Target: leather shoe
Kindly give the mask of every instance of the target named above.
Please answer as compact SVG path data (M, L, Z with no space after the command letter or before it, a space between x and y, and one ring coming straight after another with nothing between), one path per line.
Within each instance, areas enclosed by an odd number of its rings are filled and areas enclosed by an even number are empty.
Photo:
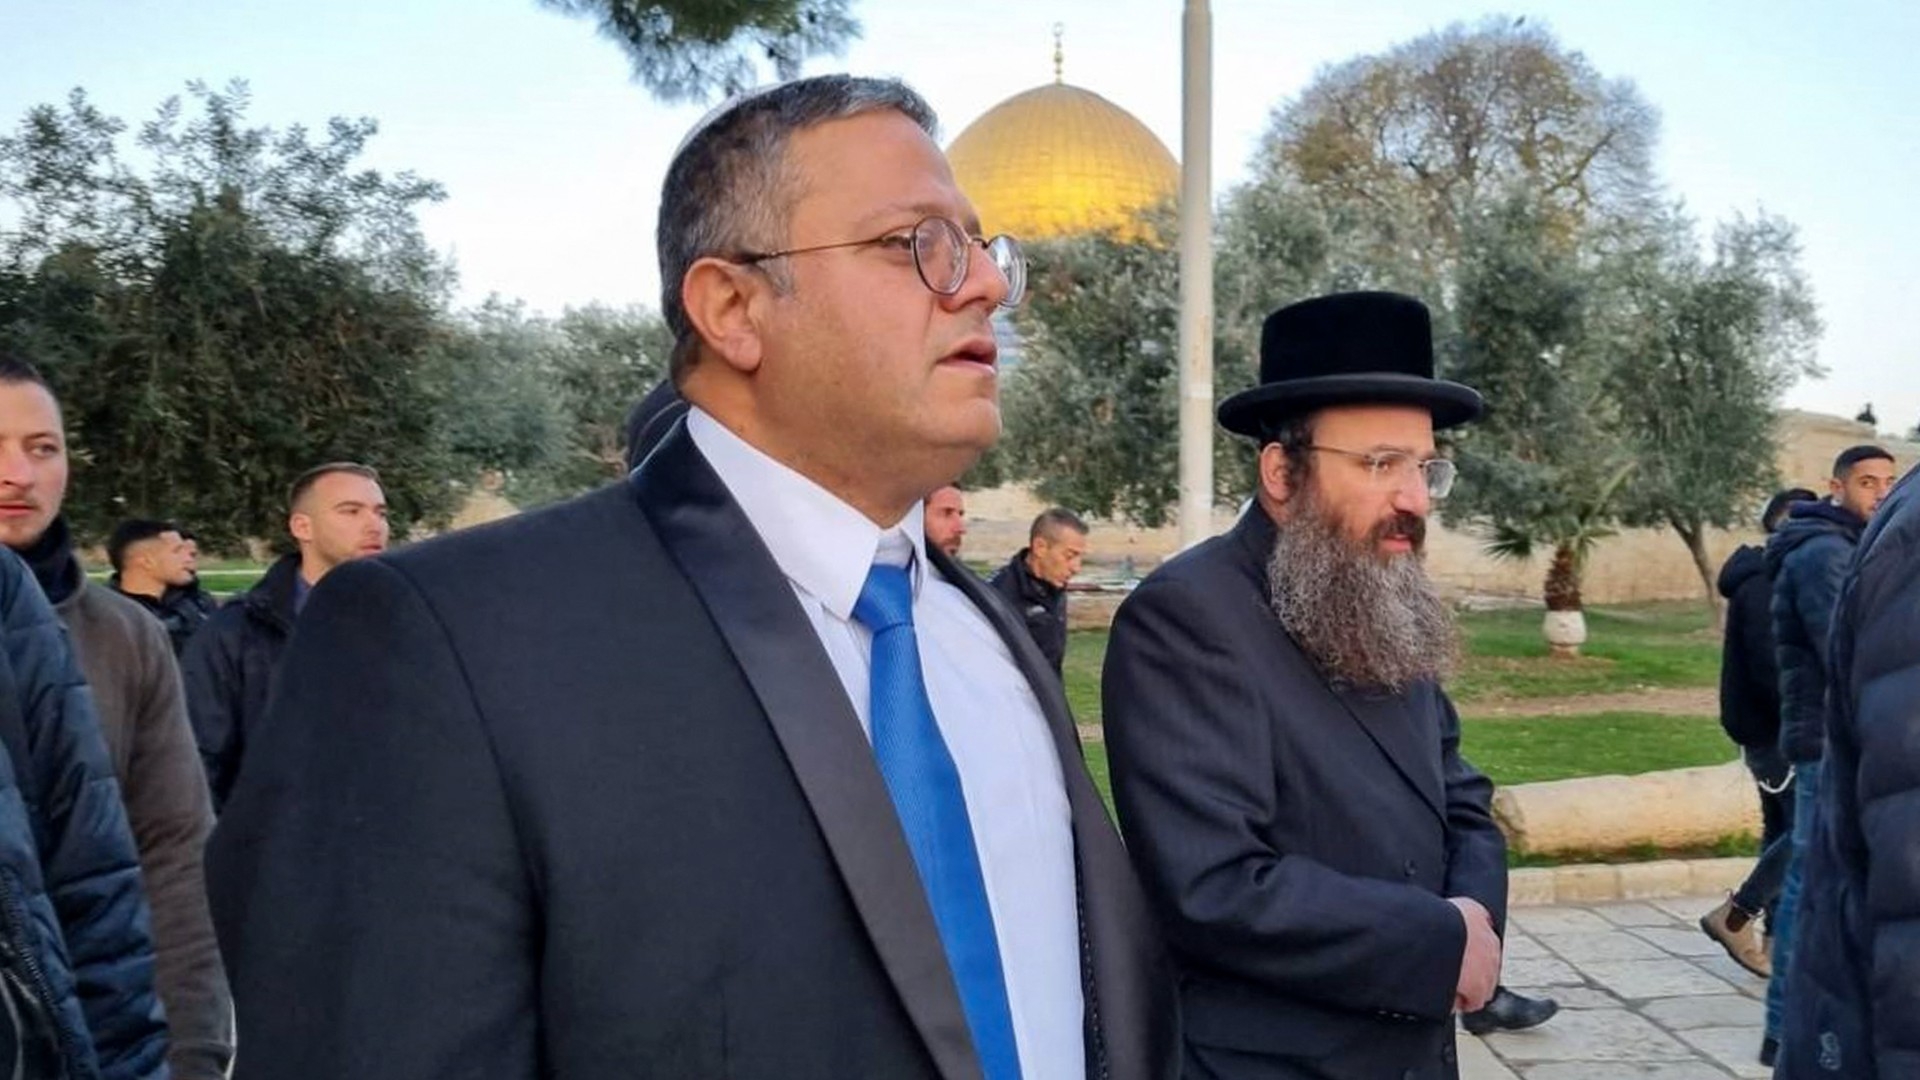
M1778 1040L1771 1036L1764 1036L1758 1058L1759 1065L1770 1068L1775 1067L1778 1049Z
M1767 946L1759 932L1758 924L1746 912L1740 912L1742 925L1737 931L1730 926L1729 919L1737 911L1730 897L1699 919L1699 926L1705 934L1725 949L1729 957L1749 972L1761 978L1771 978L1772 970Z
M1545 1022L1558 1012L1558 1002L1550 998L1527 998L1501 985L1485 1007L1480 1010L1462 1015L1461 1022L1467 1032L1474 1035L1483 1035L1497 1030L1514 1031L1530 1028Z

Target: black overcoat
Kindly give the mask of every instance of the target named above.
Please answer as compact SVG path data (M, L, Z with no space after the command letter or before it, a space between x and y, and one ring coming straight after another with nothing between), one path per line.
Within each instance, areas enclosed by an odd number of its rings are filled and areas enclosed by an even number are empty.
M1276 531L1257 505L1230 531L1172 560L1147 579L1119 609L1105 663L1104 711L1117 806L1124 836L1169 936L1178 968L1190 1075L1227 1077L1432 1078L1456 1076L1451 1010L1465 941L1465 924L1447 896L1469 896L1485 905L1503 929L1506 891L1504 841L1489 813L1491 784L1458 755L1459 719L1441 690L1427 683L1399 695L1370 695L1330 685L1285 632L1269 608L1266 566Z
M568 503L335 569L312 595L208 857L214 912L239 1011L238 1080L507 1080L973 1078L981 1074L930 910L869 744L825 651L765 546L679 423L630 479ZM1171 1076L1178 1059L1172 989L1144 898L1085 770L1063 696L1017 622L977 581L935 553L935 568L982 606L1033 685L1062 758L1079 872L1090 1075L1141 1080Z

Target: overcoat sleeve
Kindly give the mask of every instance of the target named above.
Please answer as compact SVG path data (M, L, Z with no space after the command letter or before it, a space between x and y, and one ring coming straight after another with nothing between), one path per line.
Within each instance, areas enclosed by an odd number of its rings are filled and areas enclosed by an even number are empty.
M1491 914L1496 931L1504 935L1508 888L1505 838L1490 812L1493 784L1460 754L1461 724L1455 708L1445 695L1437 693L1442 715L1442 764L1447 816L1448 869L1445 890L1448 896L1470 897L1480 902Z
M1277 804L1271 710L1285 705L1267 700L1269 666L1227 631L1210 600L1177 578L1156 578L1138 588L1116 617L1104 670L1103 696L1117 810L1130 850L1180 956L1193 964L1285 994L1359 1011L1444 1019L1451 1013L1467 931L1458 910L1438 895L1408 884L1342 874L1305 855L1278 849L1268 839Z
M361 560L334 569L311 596L276 681L274 696L208 852L208 872L215 923L232 982L239 1028L236 1080L417 1080L424 1077L519 1080L539 1075L538 930L528 869L492 743L447 629L402 572L377 560Z

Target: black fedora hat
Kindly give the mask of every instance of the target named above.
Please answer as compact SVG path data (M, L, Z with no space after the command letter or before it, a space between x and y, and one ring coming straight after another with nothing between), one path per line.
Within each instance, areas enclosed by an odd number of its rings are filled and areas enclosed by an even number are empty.
M1231 432L1257 438L1271 422L1328 406L1348 404L1408 404L1430 409L1436 430L1476 420L1484 411L1483 398L1468 386L1435 378L1430 314L1424 304L1412 297L1390 292L1352 292L1323 296L1292 304L1270 314L1263 325L1259 385L1228 398L1218 408L1219 423Z

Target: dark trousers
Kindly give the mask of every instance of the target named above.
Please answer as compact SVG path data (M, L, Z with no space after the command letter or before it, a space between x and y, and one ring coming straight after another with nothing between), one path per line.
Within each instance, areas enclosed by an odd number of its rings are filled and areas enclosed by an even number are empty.
M1755 779L1762 809L1761 853L1752 871L1733 896L1734 905L1749 913L1767 913L1769 932L1775 931L1773 923L1792 852L1791 837L1794 812L1794 790L1789 782L1790 766L1776 749L1763 751L1745 750L1743 756Z

